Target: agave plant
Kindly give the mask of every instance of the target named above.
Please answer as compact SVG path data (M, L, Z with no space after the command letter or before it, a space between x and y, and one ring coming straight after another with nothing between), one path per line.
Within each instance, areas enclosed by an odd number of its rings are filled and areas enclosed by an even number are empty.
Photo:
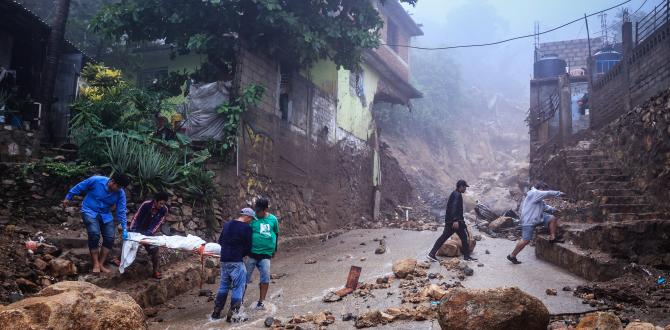
M137 168L137 153L139 148L139 145L121 134L117 134L110 137L106 144L106 148L104 152L107 158L109 165L115 173L123 173L130 174L135 172Z
M143 191L149 191L153 192L174 186L179 183L178 163L178 159L174 154L167 155L163 154L150 145L145 145L137 151L137 169L136 176Z

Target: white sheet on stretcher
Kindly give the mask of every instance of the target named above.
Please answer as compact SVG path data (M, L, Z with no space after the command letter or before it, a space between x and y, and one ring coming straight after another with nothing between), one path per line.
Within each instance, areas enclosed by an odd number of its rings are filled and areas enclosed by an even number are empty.
M141 242L142 244L146 244L174 249L186 250L191 251L199 249L201 245L205 244L204 254L220 254L220 246L215 243L207 243L199 237L193 235L181 236L146 236L139 233L130 232L128 235L128 239L123 242L122 252L119 269L120 274L124 272L126 268L130 266L134 261Z

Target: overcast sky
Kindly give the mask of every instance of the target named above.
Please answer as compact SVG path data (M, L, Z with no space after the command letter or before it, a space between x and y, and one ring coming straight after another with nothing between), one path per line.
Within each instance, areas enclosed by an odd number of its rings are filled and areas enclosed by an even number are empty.
M625 0L419 0L416 7L405 6L416 22L423 25L425 36L415 39L413 44L432 47L476 43L485 43L533 33L534 21L539 21L541 30L546 30L591 13L616 5ZM532 69L533 37L500 45L464 50L440 50L460 64L465 77L470 72L476 77L483 77L507 84L510 79L514 81L514 86L523 96L526 92ZM540 36L540 42L586 38L586 30L582 21L559 30ZM633 0L627 4L607 12L609 22L615 21L618 13L626 7L632 12L639 8L645 0ZM591 37L600 36L600 17L589 17L589 26ZM642 11L648 10L664 0L648 0ZM482 76L480 69L493 74Z

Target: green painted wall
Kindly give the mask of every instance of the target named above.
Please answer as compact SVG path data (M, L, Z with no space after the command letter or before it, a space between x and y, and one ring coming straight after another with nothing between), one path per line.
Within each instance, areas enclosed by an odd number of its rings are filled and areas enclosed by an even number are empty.
M327 60L318 60L310 69L305 72L300 72L323 91L334 97L337 97L338 85L338 70L336 65L334 62Z
M359 97L350 89L350 71L343 69L338 70L338 82L337 97L338 101L337 112L337 123L340 128L350 133L361 140L367 141L373 129L372 106L373 101L379 79L379 76L369 65L363 64L363 81L366 103L364 106Z

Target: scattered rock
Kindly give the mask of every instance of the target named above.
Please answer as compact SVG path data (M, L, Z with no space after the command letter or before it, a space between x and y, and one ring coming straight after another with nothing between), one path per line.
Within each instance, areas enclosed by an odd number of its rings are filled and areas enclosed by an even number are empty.
M280 279L288 275L285 273L280 273L278 274L271 274L270 278L273 279Z
M329 292L322 298L323 302L334 302L342 300L342 297L338 295L334 292Z
M318 262L315 260L316 259L310 258L306 260L305 263L306 264L314 264Z
M334 323L335 319L329 311L323 311L314 316L313 323L317 325L318 326L326 326L330 324Z
M480 267L484 267L484 264L480 263L476 266Z
M213 296L213 294L212 290L208 289L201 289L199 292L199 296L208 297Z
M386 251L386 246L381 244L375 249L375 254L384 254Z
M440 286L435 284L430 284L430 285L424 288L421 293L422 296L429 298L432 300L441 300L447 293L447 291Z
M396 277L402 279L413 273L416 267L417 263L417 259L401 259L403 260L396 261L393 265L392 270Z
M264 322L265 327L270 327L274 324L274 320L275 321L273 317L267 317L264 321Z
M594 312L586 315L582 317L576 328L578 330L590 330L594 329L603 330L619 330L623 329L622 323L619 318L615 315L611 313L607 312Z
M55 277L68 276L77 274L77 269L75 265L72 261L60 258L56 258L49 262L49 267L51 271L51 274Z
M656 328L653 324L649 323L639 322L631 322L626 326L625 330L656 330Z
M363 314L357 317L355 321L355 328L363 328L374 327L384 322L382 316L381 311L375 310Z
M361 257L359 260L362 262L367 260L367 258L365 257Z
M545 289L547 290L545 291L547 295L551 295L556 296L557 294L557 290L552 288L547 288L549 289Z
M344 322L351 321L353 318L354 320L354 317L352 313L346 313L342 315L342 321L346 321Z
M474 235L473 238L476 241L481 241L482 239L482 235L476 234L478 235Z
M37 270L43 271L48 267L48 263L44 261L44 260L40 258L36 258L33 262L33 264Z
M527 294L518 288L510 288L480 289L468 289L454 288L448 291L441 303L439 310L439 323L442 329L478 329L482 330L511 329L546 330L549 323L549 312L540 300Z
M146 317L153 317L157 315L158 313L158 309L153 307L146 307L148 308L144 308L143 310Z
M572 291L573 289L569 286L565 286L561 289L564 291L569 292L567 291Z
M498 218L490 223L489 223L488 227L491 231L498 232L503 229L512 227L514 224L513 218L509 217L504 217L504 216Z
M490 252L487 248L485 251L485 254L490 254Z
M90 283L81 281L64 281L50 286L44 289L35 296L6 306L0 306L0 323L4 329L62 329L66 328L107 329L146 329L145 316L140 306L127 294L112 290L100 288Z
M568 330L572 329L568 327L564 321L562 321L558 320L560 321L555 321L550 324L547 329L548 330Z
M474 270L471 268L467 266L465 266L464 270L463 268L463 273L467 276L473 276L474 274Z
M36 254L47 254L56 256L60 255L61 251L62 250L53 245L48 244L44 243L38 243L36 248L35 251Z
M31 281L27 279L23 278L18 278L15 282L18 287L24 292L34 292L38 291L39 287L38 285Z
M460 255L459 252L459 245L453 240L447 240L440 248L437 253L438 256L451 257L456 257Z

